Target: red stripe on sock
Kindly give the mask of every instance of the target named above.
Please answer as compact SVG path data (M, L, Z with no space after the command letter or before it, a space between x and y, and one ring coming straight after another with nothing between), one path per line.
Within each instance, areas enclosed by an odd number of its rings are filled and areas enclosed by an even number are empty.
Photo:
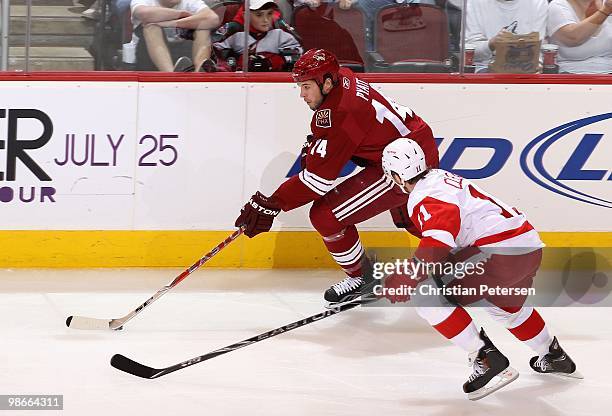
M545 325L545 323L540 314L534 309L528 319L518 326L509 330L515 337L521 341L526 341L531 339L538 335L543 329Z
M351 249L359 240L359 235L355 226L351 226L346 228L340 236L328 241L324 240L324 244L330 253L341 253ZM362 276L361 259L359 256L353 263L340 266L348 276L355 277Z
M452 339L463 331L472 321L472 319L465 309L461 307L456 307L449 317L448 317L443 321L432 327L448 339Z

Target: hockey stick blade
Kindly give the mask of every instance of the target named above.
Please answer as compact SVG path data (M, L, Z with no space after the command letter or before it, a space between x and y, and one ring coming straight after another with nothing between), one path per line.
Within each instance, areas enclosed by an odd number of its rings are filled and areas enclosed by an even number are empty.
M163 370L159 369L155 369L144 365L130 359L120 354L115 354L111 359L111 366L120 370L134 375L143 378L148 379L152 379L158 377Z
M66 326L70 328L76 329L93 330L97 330L110 329L110 325L111 321L102 319L91 318L78 316L69 316L66 320Z
M164 286L142 304L123 317L109 320L77 316L69 316L66 320L66 326L73 329L90 330L102 330L106 329L115 330L119 330L123 329L123 325L139 314L143 310L173 288L199 268L237 238L245 232L242 226L193 264L192 266L185 270L171 282Z
M277 328L205 354L162 369L156 369L146 366L124 356L116 353L111 359L111 365L117 369L136 376L148 379L158 378L165 375L219 356L253 344L275 336L329 317L344 311L352 309L358 306L376 301L376 298L362 298L361 300L357 300L338 306L289 324Z

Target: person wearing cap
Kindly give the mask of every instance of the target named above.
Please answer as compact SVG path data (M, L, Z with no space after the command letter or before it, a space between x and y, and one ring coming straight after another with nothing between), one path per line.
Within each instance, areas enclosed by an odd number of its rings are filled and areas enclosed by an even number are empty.
M149 70L153 67L160 71L169 72L174 71L174 60L185 52L180 49L190 48L194 68L198 70L211 53L210 30L217 27L220 23L217 15L201 0L131 0L131 16L137 43L136 53L137 59L136 65L138 70ZM179 39L182 48L171 48L163 28L172 28L173 33L176 28L189 29L195 30L193 43L183 41Z
M293 64L303 52L302 48L295 32L282 18L277 4L270 0L250 0L249 5L250 20L249 37L249 61L247 65L243 65L243 56L245 35L244 30L244 5L239 9L232 22L227 23L213 35L215 56L217 60L216 65L205 65L206 71L228 71L243 70L246 66L251 71L261 72L290 70Z

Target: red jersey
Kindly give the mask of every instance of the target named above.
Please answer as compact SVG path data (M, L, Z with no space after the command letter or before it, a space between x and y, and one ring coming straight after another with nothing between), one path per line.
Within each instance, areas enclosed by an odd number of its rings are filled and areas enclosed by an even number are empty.
M382 166L382 152L386 145L400 137L408 137L416 141L423 148L428 166L438 167L438 151L428 125L409 108L397 104L386 98L364 81L356 77L350 69L341 68L339 72L339 82L324 99L320 107L315 111L311 123L312 139L309 146L305 167L300 173L284 182L273 195L285 212L318 199L332 189L342 169L351 158L358 157L371 166Z

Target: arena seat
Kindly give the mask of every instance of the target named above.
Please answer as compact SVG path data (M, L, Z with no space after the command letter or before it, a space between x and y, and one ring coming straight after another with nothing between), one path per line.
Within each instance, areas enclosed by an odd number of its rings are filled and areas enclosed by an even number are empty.
M452 67L448 49L449 43L448 23L445 11L437 6L422 4L402 4L387 6L379 9L374 25L374 39L375 51L369 54L369 65L368 70L374 72L450 72Z
M341 65L348 67L357 72L363 72L365 67L364 62L366 46L366 28L365 17L361 10L357 8L345 10L340 9L337 4L325 3L314 9L307 6L301 6L295 9L293 16L293 25L301 37L304 49L319 48L327 49L336 55Z

